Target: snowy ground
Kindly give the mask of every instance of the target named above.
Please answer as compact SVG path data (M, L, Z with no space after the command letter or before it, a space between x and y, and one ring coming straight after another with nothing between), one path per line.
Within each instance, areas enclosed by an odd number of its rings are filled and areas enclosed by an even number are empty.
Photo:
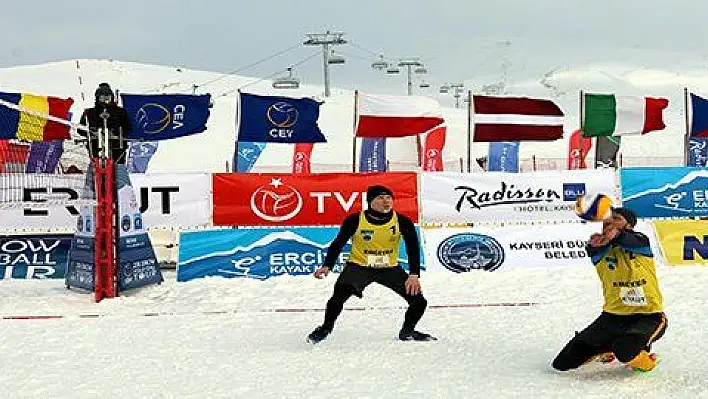
M424 288L431 306L418 327L441 338L435 343L400 342L395 339L403 314L403 301L381 287L371 285L362 300L352 299L346 306L365 310L345 310L331 338L315 347L305 342L305 335L323 319L321 310L332 289L334 277L321 282L310 277L282 277L264 281L213 278L177 284L172 273L167 273L165 284L131 292L126 296L94 305L89 295L65 290L61 281L0 281L0 316L27 315L64 316L57 319L34 320L0 319L0 397L67 398L207 397L254 398L492 398L509 397L542 398L614 397L619 398L685 398L708 397L705 351L708 324L703 320L708 299L708 272L700 268L659 268L669 325L666 336L653 347L663 359L656 372L635 376L618 365L593 364L576 372L555 373L549 363L577 328L583 328L600 310L600 288L593 269L545 270L519 270L503 273L423 274ZM533 301L531 306L481 306L477 305Z

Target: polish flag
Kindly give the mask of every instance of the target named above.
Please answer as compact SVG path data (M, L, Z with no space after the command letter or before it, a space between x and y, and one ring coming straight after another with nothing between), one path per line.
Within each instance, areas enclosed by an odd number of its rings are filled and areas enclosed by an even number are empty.
M435 100L426 97L408 96L393 96L364 94L358 93L358 117L355 136L360 137L369 137L373 138L388 137L402 137L420 135L443 123L442 111L439 103Z
M447 126L440 126L427 133L425 139L424 150L422 153L423 158L422 165L424 171L444 171L443 158L443 150L445 143Z
M474 112L474 142L524 141L548 141L560 139L563 135L563 112L553 101L543 99L504 97L474 96L473 100Z
M311 173L311 165L310 160L313 147L313 143L296 143L294 147L292 174L307 174Z

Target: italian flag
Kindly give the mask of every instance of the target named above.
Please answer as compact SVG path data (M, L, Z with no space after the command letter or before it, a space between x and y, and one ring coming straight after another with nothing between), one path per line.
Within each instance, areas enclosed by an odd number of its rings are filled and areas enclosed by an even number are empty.
M663 112L670 102L664 98L625 96L616 96L612 94L584 94L584 114L582 128L584 137L634 135L644 134L651 131L664 129Z

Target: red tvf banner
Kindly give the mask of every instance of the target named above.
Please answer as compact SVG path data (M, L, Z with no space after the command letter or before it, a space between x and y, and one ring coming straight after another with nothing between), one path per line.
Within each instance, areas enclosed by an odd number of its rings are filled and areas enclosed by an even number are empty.
M416 174L411 172L359 173L329 173L301 175L266 173L262 174L241 174L221 173L213 174L213 223L217 226L287 226L310 225L340 225L347 215L366 207L366 191L370 185L384 185L394 192L394 210L411 218L414 222L418 222L418 191Z

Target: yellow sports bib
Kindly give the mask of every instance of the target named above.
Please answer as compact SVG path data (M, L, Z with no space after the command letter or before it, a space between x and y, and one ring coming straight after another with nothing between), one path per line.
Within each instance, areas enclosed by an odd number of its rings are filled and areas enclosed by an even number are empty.
M364 267L381 268L385 268L394 267L398 265L399 252L401 236L397 214L394 212L390 221L382 225L375 225L368 222L362 210L359 215L359 219L357 231L353 236L351 250L348 261Z
M656 313L663 312L663 300L657 281L655 264L653 258L622 249L615 246L610 249L596 265L596 270L602 283L604 302L603 310L610 313L623 315Z

